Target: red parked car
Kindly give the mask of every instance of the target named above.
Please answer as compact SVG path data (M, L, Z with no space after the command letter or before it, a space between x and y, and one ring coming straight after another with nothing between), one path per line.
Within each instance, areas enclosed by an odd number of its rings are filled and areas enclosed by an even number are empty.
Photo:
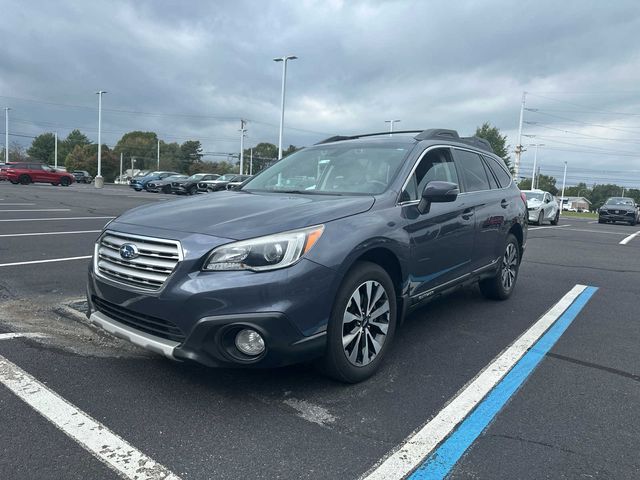
M14 184L21 184L26 185L32 183L49 183L56 185L68 186L75 181L75 177L71 174L63 171L58 171L46 164L29 162L14 162L5 164L1 169L0 176L2 176Z

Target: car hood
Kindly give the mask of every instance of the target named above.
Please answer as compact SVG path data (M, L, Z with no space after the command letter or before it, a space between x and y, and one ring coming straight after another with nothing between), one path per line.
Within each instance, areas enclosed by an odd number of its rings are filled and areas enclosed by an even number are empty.
M372 196L341 196L286 194L278 193L253 193L226 191L215 195L203 196L156 205L145 205L125 213L116 219L112 228L117 228L117 223L122 223L161 228L173 231L197 233L239 240L315 225L364 212L370 209L376 200Z
M535 207L535 208L539 207L544 204L543 203L541 200L535 199L531 199L527 200L527 206L530 207Z

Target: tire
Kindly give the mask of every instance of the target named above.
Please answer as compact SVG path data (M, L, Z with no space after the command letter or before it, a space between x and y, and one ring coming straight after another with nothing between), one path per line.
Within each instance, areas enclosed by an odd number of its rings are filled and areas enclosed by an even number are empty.
M634 226L636 225L636 221L634 220L632 221L630 221L629 224L630 226Z
M10 180L10 183L16 185L20 182L16 180Z
M171 194L171 186L169 185L162 187L162 193L167 194Z
M23 185L27 185L31 183L32 181L30 177L28 175L24 174L18 178L18 182Z
M53 182L51 182L51 185L53 186L57 186L60 184Z
M558 225L559 221L559 218L560 214L558 211L557 213L553 220L550 221L551 225Z
M60 185L64 186L62 187L67 187L69 186L71 182L70 182L69 178L65 177L62 177L60 181Z
M537 225L542 225L544 220L544 212L542 211L540 211L537 221Z
M197 190L197 186L193 186L189 188L188 193L189 195L193 195L196 194Z
M397 313L395 291L392 280L384 269L376 264L368 262L358 262L346 276L335 298L327 330L327 342L326 351L318 366L328 376L345 383L356 383L371 377L379 367L392 342L397 321ZM375 301L373 305L368 305L372 296ZM362 308L369 311L362 316Z
M606 223L605 221L599 218L598 221L599 224L603 224Z
M481 292L486 298L496 300L505 300L510 297L514 289L517 280L520 263L520 248L517 239L513 234L508 234L506 243L499 267L494 276L479 281L479 285Z

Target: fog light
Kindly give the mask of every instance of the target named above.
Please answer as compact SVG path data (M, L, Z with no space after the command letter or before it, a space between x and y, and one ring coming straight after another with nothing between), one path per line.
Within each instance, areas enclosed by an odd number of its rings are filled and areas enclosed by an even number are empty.
M265 344L263 338L257 331L250 329L243 329L235 336L235 346L243 353L250 356L256 356L262 353L265 349Z

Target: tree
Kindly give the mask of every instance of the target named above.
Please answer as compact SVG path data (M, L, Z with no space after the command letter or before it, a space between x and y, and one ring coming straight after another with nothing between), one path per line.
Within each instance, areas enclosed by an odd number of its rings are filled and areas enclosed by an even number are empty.
M68 136L59 144L59 159L65 160L69 153L77 146L83 147L91 144L91 142L87 136L82 133L77 129L75 129L68 134Z
M556 185L556 180L554 177L541 174L537 178L537 183L536 187L541 190L549 192L553 195L557 195L559 191ZM526 178L521 181L518 185L521 190L527 190L531 189L531 179Z
M3 162L9 162L7 161L16 162L25 161L29 158L25 151L24 147L16 141L10 143L9 151L8 155L10 156L8 160L4 160L5 150L3 147L2 155L0 155L0 159Z
M489 122L485 122L481 126L477 128L474 136L487 140L490 144L495 154L502 158L509 169L513 173L510 160L510 156L508 154L509 147L506 143L507 139L506 135L501 135L500 130L496 127L491 126Z
M255 173L259 172L277 161L278 155L278 148L276 145L266 142L260 142L253 148L244 149L244 157L245 161L244 164L245 173L249 173L249 163L251 156L251 151L253 151L253 165L252 172ZM283 151L283 157L297 150L296 146L290 145L288 149Z
M33 159L44 163L53 164L55 160L55 135L52 133L44 133L34 138L30 147L27 151L28 155Z
M155 169L157 164L157 156L158 138L155 132L132 131L124 134L113 149L113 154L117 157L119 163L119 157L121 152L127 158L135 157L136 161L135 167L141 169Z
M181 171L187 172L191 172L198 169L200 165L193 165L201 163L202 155L202 147L200 141L188 140L183 143L180 147L180 153Z
M68 171L79 170L85 170L95 177L97 173L97 144L93 144L82 146L77 144L65 159L65 166ZM101 173L106 181L113 181L119 173L119 159L109 147L103 144L101 155Z

